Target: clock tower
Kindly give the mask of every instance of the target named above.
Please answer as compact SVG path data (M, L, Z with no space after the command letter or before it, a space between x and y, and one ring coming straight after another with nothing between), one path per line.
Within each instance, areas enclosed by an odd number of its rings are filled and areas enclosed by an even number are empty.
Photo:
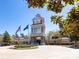
M34 44L39 44L39 45L44 43L45 35L45 29L44 18L39 15L41 14L37 14L33 19L32 21L33 21L32 25L31 26L31 43Z

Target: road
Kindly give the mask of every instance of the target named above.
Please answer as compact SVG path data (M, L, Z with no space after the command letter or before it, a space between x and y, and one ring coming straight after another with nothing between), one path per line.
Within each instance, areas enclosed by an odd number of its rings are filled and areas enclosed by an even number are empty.
M42 45L44 46L39 46L39 48L35 49L24 50L20 50L8 49L12 46L3 47L0 47L0 59L79 59L79 49L74 49L60 46L48 46Z

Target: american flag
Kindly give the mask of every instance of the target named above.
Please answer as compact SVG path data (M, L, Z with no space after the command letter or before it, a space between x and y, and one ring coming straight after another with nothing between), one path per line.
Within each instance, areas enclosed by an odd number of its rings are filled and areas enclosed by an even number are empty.
M16 33L20 31L21 31L21 24L16 31Z

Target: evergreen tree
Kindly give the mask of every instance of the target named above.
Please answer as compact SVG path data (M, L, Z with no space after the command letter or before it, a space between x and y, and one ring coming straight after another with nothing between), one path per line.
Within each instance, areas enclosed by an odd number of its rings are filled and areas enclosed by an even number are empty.
M3 42L6 44L10 44L11 43L11 39L9 33L6 31L5 31L3 39Z

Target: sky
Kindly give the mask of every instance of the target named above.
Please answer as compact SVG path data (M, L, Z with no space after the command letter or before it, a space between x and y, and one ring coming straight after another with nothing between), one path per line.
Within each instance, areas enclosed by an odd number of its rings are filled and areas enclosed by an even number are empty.
M50 22L50 17L53 15L55 15L55 13L51 11L49 11L45 8L48 8L46 6L43 8L28 8L28 6L25 2L24 0L0 0L0 34L5 33L3 32L8 31L11 35L15 34L16 31L19 26L21 25L21 31L22 29L21 33L23 33L27 35L28 33L28 30L24 31L23 32L24 27L27 27L25 26L29 24L30 26L32 24L32 19L36 16L34 15L39 14L43 17L44 17L46 30L44 31L47 33L50 31L56 32L54 31L59 31L59 29L58 25L54 24ZM69 10L73 7L71 6L66 6L65 9L64 7L61 13L61 14L58 15L63 15L65 19L66 15L67 17L67 12L69 12ZM30 30L30 28L29 26L29 28ZM29 30L29 32L31 31Z

